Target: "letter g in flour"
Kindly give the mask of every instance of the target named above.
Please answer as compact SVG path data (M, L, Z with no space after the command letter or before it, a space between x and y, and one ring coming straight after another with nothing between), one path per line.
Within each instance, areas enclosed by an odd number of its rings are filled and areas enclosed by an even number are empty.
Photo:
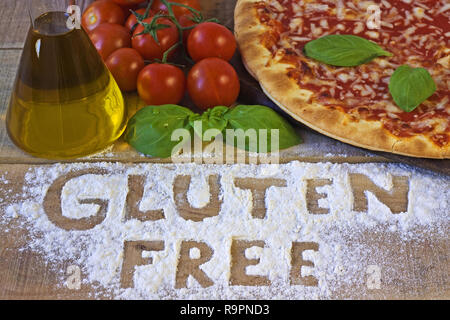
M44 199L43 206L49 220L55 225L60 228L68 231L79 230L88 230L93 228L104 221L108 207L108 201L101 199L87 199L79 200L79 204L94 204L98 205L98 210L95 215L87 218L73 219L63 216L61 204L61 192L66 183L72 179L88 174L103 175L109 173L105 170L93 169L83 170L75 172L71 172L64 176L58 178L49 188Z

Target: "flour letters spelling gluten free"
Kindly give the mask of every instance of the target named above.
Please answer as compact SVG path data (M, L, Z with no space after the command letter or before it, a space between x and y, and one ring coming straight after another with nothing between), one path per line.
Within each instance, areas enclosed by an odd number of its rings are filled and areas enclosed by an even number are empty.
M113 174L103 169L89 169L74 171L58 178L50 185L44 199L43 207L50 221L56 226L69 232L93 229L104 221L108 214L109 199L87 198L79 200L79 204L94 204L98 208L95 214L88 217L76 219L64 216L62 206L62 191L65 185L72 180L88 175L107 176ZM206 220L219 216L226 197L220 196L224 189L219 174L212 174L207 177L210 195L209 202L202 208L193 207L188 198L188 192L193 178L189 175L177 175L172 184L172 201L178 215L183 219L192 223L201 224ZM368 208L367 191L373 194L391 210L392 214L406 212L408 208L409 178L400 176L392 176L392 190L386 190L378 186L366 175L349 173L348 177L352 191L353 212L366 212ZM192 276L202 287L212 286L215 282L200 267L211 259L215 249L206 242L180 238L179 242L175 284L176 289L187 287L188 276ZM229 261L230 259L229 285L268 286L272 283L267 277L259 275L250 275L246 273L246 267L258 265L261 260L248 257L245 253L247 249L255 247L264 248L266 244L263 238L259 240L235 238L230 233ZM268 190L272 188L289 188L287 180L280 178L233 178L234 187L251 193L250 218L263 221L267 218L266 197ZM154 222L166 219L166 214L163 208L144 211L140 211L140 203L146 191L146 175L127 175L128 192L125 200L123 222L134 220L142 222ZM125 288L133 287L133 277L136 266L152 264L152 258L143 258L143 252L152 252L165 250L167 242L163 239L151 241L125 241L123 247L124 253L121 274L121 285ZM314 267L314 263L303 258L302 253L307 250L319 251L319 243L295 241L290 243L291 266L290 277L290 285L317 286L319 281L313 276L302 276L301 271L302 266ZM327 194L321 191L323 187L335 184L334 178L326 179L305 179L306 192L298 195L305 204L309 215L328 215L330 210L320 205L320 201L327 198ZM235 206L249 205L242 203L234 203ZM192 250L196 251L197 255L192 255Z

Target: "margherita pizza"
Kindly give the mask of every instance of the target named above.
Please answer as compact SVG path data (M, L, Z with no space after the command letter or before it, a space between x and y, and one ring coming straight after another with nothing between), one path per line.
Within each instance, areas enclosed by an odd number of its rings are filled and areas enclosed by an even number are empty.
M320 132L345 142L373 150L386 151L409 156L429 158L450 158L450 5L447 0L385 0L369 1L347 0L238 0L235 13L235 31L245 64L250 73L259 81L264 91L285 111L299 121ZM331 65L312 58L305 52L305 46L310 42L330 35L355 36L369 40L390 54L380 55L362 64L352 67ZM414 68L422 68L434 81L435 90L412 110L404 111L393 96L390 85L391 79L398 68L405 65ZM379 8L378 26L375 20L368 23ZM404 95L409 90L395 89Z

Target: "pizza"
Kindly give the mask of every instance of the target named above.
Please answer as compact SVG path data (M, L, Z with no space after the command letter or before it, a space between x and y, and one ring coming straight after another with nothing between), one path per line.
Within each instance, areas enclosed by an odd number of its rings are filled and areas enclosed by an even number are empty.
M347 143L373 150L384 151L415 157L446 159L450 158L450 21L450 5L447 0L387 0L369 1L347 0L238 0L235 12L235 32L246 68L259 82L264 92L287 113L299 121L319 132ZM371 41L390 53L390 56L379 56L368 62L357 66L347 67L329 65L309 57L305 53L305 46L312 41L329 35L352 35ZM434 80L436 89L433 94L408 113L398 106L389 91L389 82L395 70L403 65L426 69ZM373 7L379 8L379 22L376 28L368 23L373 14Z

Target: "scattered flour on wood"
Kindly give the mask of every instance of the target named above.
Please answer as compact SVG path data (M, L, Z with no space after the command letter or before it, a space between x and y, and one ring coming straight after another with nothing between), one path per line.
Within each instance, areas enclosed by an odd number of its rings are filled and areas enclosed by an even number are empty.
M368 233L372 235L383 234L404 242L425 240L430 233L447 238L449 222L450 180L446 177L428 174L395 164L340 164L320 163L316 164L293 162L281 165L242 165L146 164L127 165L116 163L104 163L56 164L51 166L33 167L26 173L23 189L16 202L3 205L0 220L0 231L12 221L20 222L32 239L25 248L40 253L51 263L70 261L82 269L83 283L108 292L111 297L122 299L144 298L149 299L244 299L255 298L278 299L306 299L329 298L344 287L364 286L367 265L380 264L386 277L392 271L385 261L396 261L388 252L357 241ZM109 175L88 174L71 180L63 187L61 203L64 216L74 219L84 218L96 213L98 206L93 204L79 204L80 199L99 198L108 200L107 218L102 223L88 231L64 231L50 222L43 208L43 200L50 185L58 178L69 172L94 168L106 169ZM390 190L393 175L410 177L409 203L407 212L394 214L370 192L366 193L368 200L368 213L352 211L353 195L349 180L349 173L360 173L366 175L378 186ZM219 215L200 222L186 221L178 214L173 198L173 181L177 175L189 175L193 178L187 195L192 207L201 208L209 203L208 175L220 174L222 208ZM190 276L187 289L173 289L181 240L192 240L205 242L214 250L213 257L200 268L215 282L213 286L204 289ZM252 247L244 252L247 259L260 259L260 264L247 267L247 274L267 276L272 285L264 287L234 286L229 285L231 259L230 248L233 239L265 240L265 248ZM152 257L153 264L136 267L134 277L135 288L123 289L119 286L123 256L123 245L125 240L161 240L165 242L165 249L157 252L144 252L142 257ZM164 209L165 220L143 222L132 220L125 221L124 217L129 175L144 175L146 179L145 189L139 210ZM236 177L269 178L286 179L287 187L271 187L266 194L267 215L264 219L251 218L252 196L250 191L237 188L234 183ZM302 267L301 276L313 276L319 280L316 287L290 285L291 246L293 241L318 243L319 251L308 250L303 253L303 259L313 261L314 267ZM306 179L333 179L333 183L317 189L328 197L319 201L319 206L330 210L329 214L315 215L309 213L306 203ZM200 251L193 249L189 255L194 258L200 256ZM2 176L0 184L9 183Z

